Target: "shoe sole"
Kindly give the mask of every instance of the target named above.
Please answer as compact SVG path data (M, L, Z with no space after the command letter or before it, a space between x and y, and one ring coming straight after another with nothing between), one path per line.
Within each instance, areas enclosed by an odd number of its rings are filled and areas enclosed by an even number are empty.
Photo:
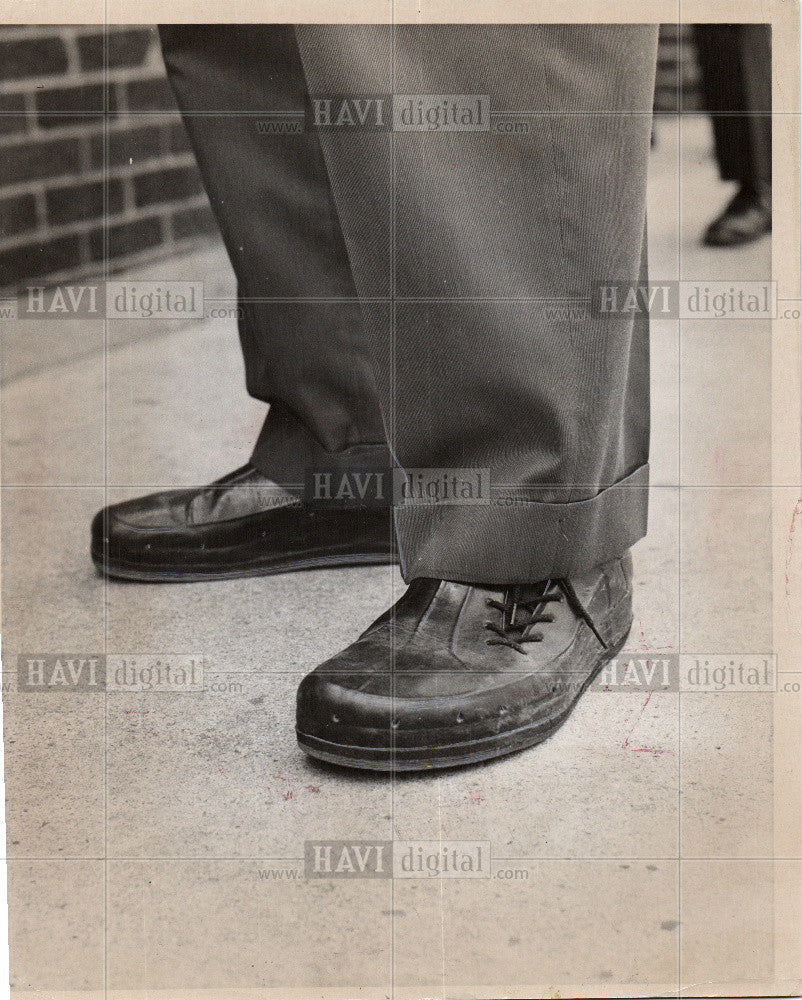
M723 249L740 247L757 241L772 232L771 226L760 232L746 236L739 236L733 239L727 239L721 240L714 238L704 237L702 243L704 246Z
M196 570L153 568L107 560L92 551L92 560L100 575L106 578L136 582L163 583L201 582L274 575L307 570L364 566L369 565L398 564L398 558L388 553L369 553L332 555L290 559L283 562L244 564L223 569Z
M581 697L605 665L621 651L629 635L629 629L618 643L606 649L574 698L559 715L536 721L514 730L472 741L440 747L392 748L359 747L333 743L304 733L296 728L297 739L300 746L310 756L327 763L347 767L389 773L432 770L465 766L505 756L542 743L564 724Z

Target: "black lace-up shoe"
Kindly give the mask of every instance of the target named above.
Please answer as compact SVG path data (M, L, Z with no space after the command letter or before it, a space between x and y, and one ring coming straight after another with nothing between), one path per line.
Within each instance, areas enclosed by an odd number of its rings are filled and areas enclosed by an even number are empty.
M748 186L743 186L726 207L723 213L710 224L702 238L705 245L717 247L733 247L752 242L772 231L772 218L770 201Z
M280 573L302 569L395 562L392 507L338 507L319 504L307 505L282 489L248 464L204 488L161 492L108 507L96 514L92 526L91 555L100 572L111 577L138 581L161 582L199 581Z
M622 648L632 623L632 565L629 553L580 576L524 586L501 587L468 585L430 579L416 579L395 606L378 619L356 642L303 679L297 698L297 737L302 748L313 756L336 764L386 771L431 769L467 764L507 754L543 741L565 721L577 700L603 666Z

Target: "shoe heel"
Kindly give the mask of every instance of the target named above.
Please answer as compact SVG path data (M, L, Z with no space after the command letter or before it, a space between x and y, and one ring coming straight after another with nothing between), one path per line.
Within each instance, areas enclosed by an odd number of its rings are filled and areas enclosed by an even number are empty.
M600 631L603 639L608 649L615 647L620 648L626 640L633 623L631 592L626 598L618 603L606 618Z

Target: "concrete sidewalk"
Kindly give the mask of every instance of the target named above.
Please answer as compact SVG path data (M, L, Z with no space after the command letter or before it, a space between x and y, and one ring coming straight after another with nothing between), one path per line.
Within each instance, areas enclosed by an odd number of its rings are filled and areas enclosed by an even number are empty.
M315 765L298 750L293 733L295 688L304 674L350 641L404 589L398 573L388 568L320 571L263 579L177 586L103 584L88 559L89 519L105 503L157 489L208 481L246 461L265 408L245 395L233 318L180 325L114 322L106 352L102 323L15 323L6 342L3 364L3 645L12 979L21 994L32 989L140 997L206 989L209 996L310 997L337 986L345 997L534 996L584 987L599 996L637 994L646 983L661 991L722 988L720 970L770 992L773 970L772 694L588 692L565 727L541 747L483 766L432 775L383 779ZM636 622L625 655L770 653L771 649L770 331L767 321L653 323L653 470L649 535L636 548ZM770 241L731 252L701 248L699 234L731 194L716 178L705 120L683 120L681 157L676 121L658 120L650 183L650 268L653 279L741 280L770 278ZM206 689L199 693L26 694L15 689L17 654L103 652L136 656L196 654L206 661ZM305 840L442 840L491 841L492 879L304 880L302 873ZM234 296L233 277L220 247L160 266L151 276L204 281L221 299Z

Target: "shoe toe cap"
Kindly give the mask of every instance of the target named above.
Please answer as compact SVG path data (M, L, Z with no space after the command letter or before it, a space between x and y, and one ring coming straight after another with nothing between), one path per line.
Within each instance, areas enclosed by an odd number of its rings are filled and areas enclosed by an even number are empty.
M357 650L360 655L345 657L341 655L323 664L301 681L297 697L297 728L300 733L341 745L364 746L415 745L422 737L433 743L449 743L475 727L485 729L488 716L502 725L508 722L514 702L497 691L497 677L466 671L449 657L429 657L425 660L401 653L391 667L389 658L385 669L377 669L375 660L369 667L370 651L365 643L357 643L348 653Z
M94 516L91 526L91 551L96 561L103 558L145 560L151 552L155 553L172 539L178 540L185 529L173 495L168 503L168 495L157 495L135 499L104 507Z

